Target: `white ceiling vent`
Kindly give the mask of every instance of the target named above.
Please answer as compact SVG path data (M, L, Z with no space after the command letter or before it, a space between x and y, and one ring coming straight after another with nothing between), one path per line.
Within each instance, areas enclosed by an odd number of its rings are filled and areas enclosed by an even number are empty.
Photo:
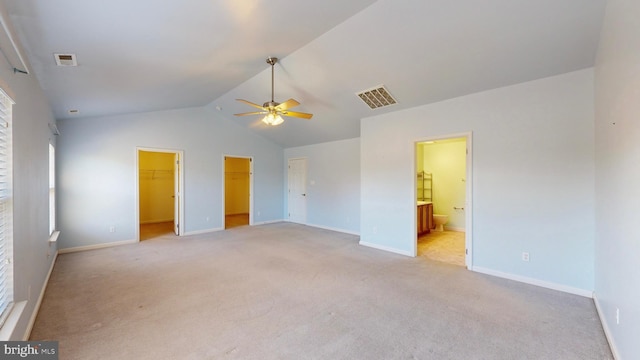
M390 94L382 84L380 86L367 90L361 92L356 94L372 109L374 109L391 105L398 103Z
M76 54L67 54L69 53L63 54L57 53L55 54L54 55L55 59L58 66L77 66Z

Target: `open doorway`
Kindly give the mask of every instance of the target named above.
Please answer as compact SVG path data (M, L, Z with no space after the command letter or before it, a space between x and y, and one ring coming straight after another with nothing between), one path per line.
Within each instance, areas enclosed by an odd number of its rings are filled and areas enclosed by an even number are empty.
M181 163L182 153L179 151L156 149L137 148L138 175L137 188L137 197L138 237L139 241L169 236L179 236L183 234L182 223L183 214L182 195L182 176Z
M251 207L252 173L252 158L240 157L224 156L224 171L225 175L224 186L224 219L225 229L248 225L252 224Z
M420 141L415 143L416 193L416 214L417 218L416 255L438 261L470 268L472 260L471 243L471 210L470 206L471 174L470 134Z

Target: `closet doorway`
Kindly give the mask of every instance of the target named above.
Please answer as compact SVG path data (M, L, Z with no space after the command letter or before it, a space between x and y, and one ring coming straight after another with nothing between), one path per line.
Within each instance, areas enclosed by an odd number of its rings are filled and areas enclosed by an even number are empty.
M253 224L251 195L252 191L252 158L248 157L243 157L225 156L224 159L224 209L223 209L225 229L249 225Z
M183 176L181 163L182 151L163 149L137 148L137 167L138 171L137 192L137 209L138 241L168 236L178 236L183 235L183 199L182 194Z

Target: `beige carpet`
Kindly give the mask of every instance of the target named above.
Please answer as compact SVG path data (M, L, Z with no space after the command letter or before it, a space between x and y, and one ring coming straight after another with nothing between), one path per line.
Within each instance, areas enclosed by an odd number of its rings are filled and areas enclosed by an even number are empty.
M31 336L32 340L59 340L61 359L477 359L612 359L592 299L576 296L472 272L463 268L423 258L410 258L357 245L359 237L288 223L250 227L246 226L210 234L185 237L166 237L124 246L59 255Z
M433 260L461 266L465 266L465 232L445 231L432 231L419 237L417 245L418 252L418 256L426 257Z

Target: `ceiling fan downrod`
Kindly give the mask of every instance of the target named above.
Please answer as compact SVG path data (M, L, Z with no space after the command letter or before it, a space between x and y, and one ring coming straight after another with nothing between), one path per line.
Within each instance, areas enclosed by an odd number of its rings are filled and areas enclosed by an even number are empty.
M274 107L280 104L274 101L274 65L277 63L278 59L277 57L267 57L266 62L270 65L271 65L271 95L271 101L263 104L264 107Z

